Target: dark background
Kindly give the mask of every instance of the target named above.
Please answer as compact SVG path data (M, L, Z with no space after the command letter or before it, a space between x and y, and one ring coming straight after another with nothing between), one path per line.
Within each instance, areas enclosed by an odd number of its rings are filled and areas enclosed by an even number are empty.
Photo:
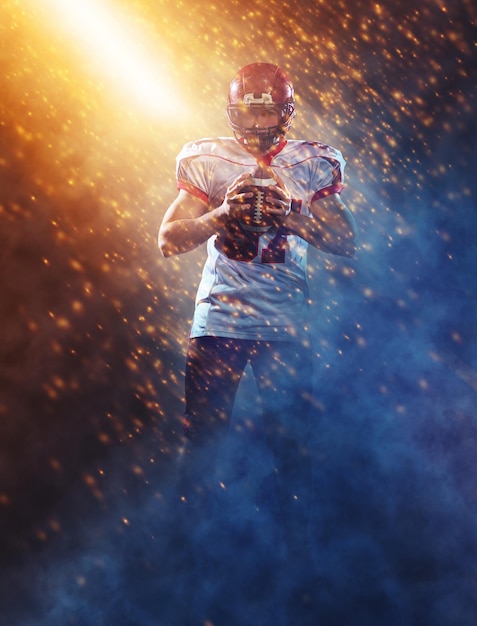
M165 578L156 548L161 542L160 521L167 512L167 491L179 445L185 341L204 250L164 261L155 241L162 215L175 194L174 159L185 140L229 133L223 113L228 84L236 69L252 61L276 62L289 72L297 93L297 118L290 136L318 139L340 148L348 162L344 199L356 215L360 249L353 262L310 251L316 361L316 425L311 443L315 470L313 527L314 553L327 584L315 616L321 626L474 626L477 613L477 495L475 461L477 445L476 262L476 8L469 2L379 5L373 2L314 3L307 7L292 3L169 3L140 0L108 4L108 12L127 14L131 35L142 34L145 53L167 67L177 93L166 90L152 113L133 100L124 67L118 67L119 84L98 53L89 55L55 19L54 4L7 2L1 8L0 243L0 518L2 622L11 626L109 625L174 626L177 622L154 593L155 582ZM229 442L223 452L230 479L224 524L262 527L274 521L253 517L271 467L261 436L253 383L245 376ZM227 603L231 614L223 624L253 624L238 593L210 599L212 606ZM228 554L237 582L247 577L255 565L237 553ZM265 605L254 608L259 626L278 623Z

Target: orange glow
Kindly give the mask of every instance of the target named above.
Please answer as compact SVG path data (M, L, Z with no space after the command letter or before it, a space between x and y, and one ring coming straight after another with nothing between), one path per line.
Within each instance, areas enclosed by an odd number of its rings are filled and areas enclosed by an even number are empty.
M134 21L134 17L107 0L83 0L77 3L60 0L44 0L42 16L46 28L63 31L71 48L80 47L91 71L107 83L107 89L114 89L118 97L125 98L142 111L154 115L171 116L184 115L184 107L175 89L165 57L161 52L157 40L145 36L144 30Z

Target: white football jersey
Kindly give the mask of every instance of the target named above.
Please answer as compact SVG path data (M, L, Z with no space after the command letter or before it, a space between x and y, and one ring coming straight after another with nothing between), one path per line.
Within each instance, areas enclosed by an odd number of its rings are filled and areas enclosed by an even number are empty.
M308 293L306 260L307 254L307 242L295 235L288 234L283 227L258 234L245 230L238 241L235 233L225 229L210 238L207 244L207 258L198 290L190 337L196 337L208 335L248 339L277 340L301 340L306 329ZM293 200L292 209L309 216L309 207L314 199L332 193L340 193L343 187L343 174L345 162L339 150L320 143L298 140L289 140L283 142L268 158L267 163L284 183ZM253 171L257 164L255 157L245 150L235 138L204 139L186 144L177 158L177 187L205 200L212 209L222 204L227 189L241 174Z

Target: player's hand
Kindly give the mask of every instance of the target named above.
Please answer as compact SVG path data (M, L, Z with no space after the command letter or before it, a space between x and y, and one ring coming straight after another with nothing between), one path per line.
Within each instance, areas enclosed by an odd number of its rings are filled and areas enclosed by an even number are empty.
M251 206L250 202L253 197L253 192L242 192L240 191L246 187L248 181L251 179L251 174L245 173L236 179L227 189L225 197L222 206L223 212L227 219L228 220L234 220L239 218L241 213L249 210Z
M269 187L265 195L265 203L266 205L265 210L267 214L272 215L279 221L286 217L291 212L291 196L282 180L277 175L273 173L272 176L276 183L275 185Z
M273 189L273 194L267 191L265 195L265 212L270 215L272 215L280 221L281 219L286 217L291 212L291 197L287 190L278 186L274 186L267 189Z

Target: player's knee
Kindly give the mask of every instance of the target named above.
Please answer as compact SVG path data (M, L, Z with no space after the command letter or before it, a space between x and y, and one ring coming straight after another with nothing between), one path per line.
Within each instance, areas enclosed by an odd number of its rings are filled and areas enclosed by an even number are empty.
M185 415L182 428L183 434L188 441L195 447L202 447L218 445L222 441L227 434L229 419L225 411L214 411L187 413Z
M182 430L185 437L192 443L198 445L204 445L212 442L220 435L220 425L210 416L201 416L186 414L184 418Z
M193 441L197 441L199 438L201 430L201 424L199 419L192 415L186 415L184 418L182 430L184 435L188 440Z

